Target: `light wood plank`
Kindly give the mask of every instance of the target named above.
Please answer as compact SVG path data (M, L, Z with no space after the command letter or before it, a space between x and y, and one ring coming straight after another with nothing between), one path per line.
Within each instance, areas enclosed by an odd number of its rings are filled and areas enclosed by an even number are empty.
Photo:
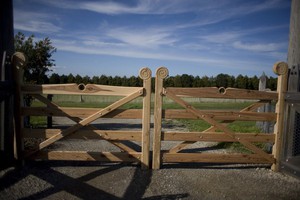
M273 147L273 154L276 161L272 166L272 170L277 171L279 171L279 163L281 156L283 138L284 124L284 118L285 98L285 94L287 90L288 74L288 67L287 63L281 62L279 62L274 65L273 70L275 73L279 75L277 84L278 100L275 111L277 114L277 118L276 123L274 127L275 141L275 143Z
M275 139L275 138L274 134L263 134L243 133L235 133L234 139L224 133L206 132L163 132L162 135L162 140L167 141L197 141L218 142L236 142L239 138L251 142L266 142L274 143Z
M265 113L249 112L229 111L209 110L200 110L206 115L211 118L215 120L219 120L238 121L275 121L277 116L276 113ZM168 119L202 119L187 110L179 109L166 109L168 110L163 110L163 112L162 117Z
M97 152L77 151L41 151L29 157L26 158L28 159L43 160L60 160L79 161L93 161L114 162L140 162L141 154L142 153L115 152ZM30 152L26 152L27 155Z
M167 88L167 92L169 91L177 95L177 96L186 97L210 98L234 99L238 99L260 100L277 100L278 97L276 92L263 91L251 90L241 89L231 88L227 88L224 93L219 93L219 88L213 87L190 88L179 88L173 87L171 88Z
M100 85L92 84L88 84L84 86L84 90L80 90L78 85L74 83L75 84L54 84L32 85L28 84L22 86L22 93L27 94L61 94L90 95L99 95L120 96L127 96L131 94L140 90L140 87L130 87L116 86Z
M23 107L21 110L21 114L24 116L55 116L72 117L85 118L93 114L104 108L81 108L59 107L54 108L42 107ZM104 118L111 118L130 119L142 119L142 109L117 109L101 117Z
M197 153L163 153L162 158L163 162L168 163L177 162L175 163L186 162L190 162L211 163L239 163L256 164L254 163L261 164L272 164L274 160L274 159L272 155L268 155L269 159L266 159L257 154L229 154Z
M140 76L143 80L144 94L143 99L142 128L142 152L141 165L142 169L148 169L150 164L150 135L151 105L151 81L152 73L150 69L148 68L144 68L140 70Z
M99 130L79 130L75 132L74 133L74 134L66 136L66 139L92 139L107 140L124 141L122 140L139 141L139 143L142 139L141 138L142 131L121 131ZM52 137L64 130L60 129L36 129L24 128L22 132L23 136L23 138L37 138L46 139Z
M162 116L163 90L163 79L167 77L168 75L168 69L164 67L161 67L156 70L155 88L154 109L154 125L153 146L153 150L152 169L158 169L160 168L161 156L161 140L162 120Z

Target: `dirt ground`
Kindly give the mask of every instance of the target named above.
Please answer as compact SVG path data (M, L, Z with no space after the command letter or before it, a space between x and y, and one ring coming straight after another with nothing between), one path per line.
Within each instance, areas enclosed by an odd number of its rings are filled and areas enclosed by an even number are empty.
M92 162L40 161L32 162L26 162L24 167L20 169L12 168L0 171L0 199L95 199L252 199L300 199L300 180L294 178L280 173L276 173L270 170L269 166L261 165L232 165L198 164L193 163L187 164L166 164L159 170L141 170L139 165L131 164L121 164ZM99 149L99 141L87 141L72 140L68 141L60 141L53 148L60 150L88 150ZM140 122L134 121L126 121L127 127L123 121L116 121L112 123L108 120L102 120L99 128L103 129L136 128L140 128ZM163 129L168 129L185 130L184 125L166 123ZM198 143L190 148L201 149L213 146L212 143ZM107 144L101 143L105 150L116 150ZM164 144L164 148L168 148L171 144ZM56 119L56 122L62 122L61 119Z

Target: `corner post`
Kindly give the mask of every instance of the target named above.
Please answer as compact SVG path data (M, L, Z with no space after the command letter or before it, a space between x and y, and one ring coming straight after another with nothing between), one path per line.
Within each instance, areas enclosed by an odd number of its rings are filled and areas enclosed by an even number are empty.
M140 78L143 79L144 96L143 97L143 106L142 127L142 150L141 165L142 169L149 169L150 145L150 133L151 113L151 81L152 73L150 69L148 68L142 68L139 73Z
M274 129L275 138L275 142L273 147L273 151L272 153L275 159L275 163L271 167L273 171L279 171L279 164L281 157L282 151L283 141L284 119L285 98L285 94L287 90L288 71L288 67L287 63L283 62L277 62L273 67L273 71L278 75L277 90L278 96L278 100L276 105L276 109L275 111L277 115L276 123Z
M163 79L165 79L169 74L168 69L164 67L161 67L156 70L155 86L155 90L154 111L154 125L153 146L153 159L152 168L155 169L159 169L161 164L161 134L162 128L162 113L163 93Z
M22 156L24 148L23 146L23 142L21 130L24 125L23 120L21 116L21 107L23 104L23 98L21 90L21 86L23 85L23 77L24 71L23 69L25 65L26 61L24 54L20 52L15 52L12 57L12 61L13 71L15 79L15 103L14 101L15 107L14 117L15 121L15 155L19 165L22 165L23 160L23 156Z

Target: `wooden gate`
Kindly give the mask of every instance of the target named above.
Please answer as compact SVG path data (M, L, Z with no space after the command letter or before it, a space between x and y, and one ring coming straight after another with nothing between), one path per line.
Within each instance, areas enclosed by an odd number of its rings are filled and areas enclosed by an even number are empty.
M165 67L158 68L156 72L155 89L153 154L153 160L152 169L159 169L162 162L163 163L194 162L211 163L256 163L273 164L273 169L278 171L278 162L280 154L282 135L284 99L284 94L286 90L287 74L288 69L286 63L276 63L273 68L275 73L279 75L278 80L278 88L277 92L269 92L230 88L218 88L214 87L194 88L163 88L163 81L168 75L168 71ZM233 110L201 110L196 108L182 98L188 98L192 97L201 98L230 99L235 99L254 100L251 105L239 111ZM251 151L251 153L237 153L233 154L219 153L181 153L180 151L197 141L224 142L238 142ZM203 120L211 125L209 128L201 132L184 132L162 131L162 119L192 119ZM276 122L274 129L274 133L270 134L256 133L237 133L230 129L227 125L235 121L271 121ZM257 109L263 105L272 102L276 102L276 113L258 113ZM185 109L163 109L163 98L167 97ZM162 141L181 141L181 143L166 151L161 150ZM272 154L266 152L254 144L258 142L261 143L270 143L274 144Z
M56 84L32 85L24 84L20 80L18 85L20 96L20 125L21 138L24 143L24 139L33 138L41 140L33 149L26 150L21 146L17 147L22 150L22 155L19 155L19 159L35 159L58 160L82 160L97 161L120 162L141 162L143 168L149 168L149 148L150 144L149 140L150 128L151 74L151 70L147 68L140 69L139 77L143 79L143 87L123 87L102 85L90 84ZM45 97L49 94L54 95L74 95L115 96L121 96L122 98L104 108L77 108L61 107ZM48 148L57 141L64 139L90 139L105 140L122 150L119 152L101 152L79 151L56 151ZM24 127L24 120L26 116L62 116L70 119L76 123L66 128L56 129L40 128L36 129L28 127ZM104 130L100 130L91 123L100 118L112 118L141 119L142 127L140 131ZM142 109L120 109L121 106L139 97L142 97ZM30 96L44 104L44 106L34 107L25 107L23 101L24 94ZM140 145L141 151L137 151L124 143L124 141L132 141L136 142ZM18 68L17 74L22 81L22 68Z

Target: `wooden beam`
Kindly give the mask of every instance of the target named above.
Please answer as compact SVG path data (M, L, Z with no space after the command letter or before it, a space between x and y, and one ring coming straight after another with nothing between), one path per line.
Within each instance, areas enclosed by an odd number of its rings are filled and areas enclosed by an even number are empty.
M153 158L152 169L158 169L160 168L161 156L161 140L162 120L162 116L163 88L163 79L167 77L169 73L167 68L163 67L161 67L156 70L155 88L154 109L154 125L153 146Z
M190 88L177 88L173 87L171 88L167 88L167 92L169 91L181 97L189 97L208 98L212 98L233 99L239 99L260 100L277 100L278 96L276 92L263 91L251 90L241 89L231 88L227 88L223 91L219 90L219 88L213 87Z
M101 130L78 130L73 134L66 136L66 139L90 139L107 140L122 141L126 140L133 141L142 141L141 137L142 133L141 131L121 131ZM37 129L25 128L22 130L23 138L37 138L46 139L50 138L59 133L63 131L62 129Z
M275 143L273 147L273 154L276 161L272 166L272 170L277 171L279 171L279 164L281 157L283 136L284 126L284 118L285 98L285 94L287 90L288 72L288 67L287 63L282 62L278 62L273 66L273 70L278 76L277 88L278 96L278 102L277 102L275 111L277 114L277 118L276 123L274 127L275 141Z
M70 117L85 118L93 114L104 108L81 108L59 107L52 108L46 107L23 107L21 110L21 114L24 116L55 116ZM117 109L101 117L104 118L112 118L131 119L142 119L142 109Z
M89 84L85 85L81 84L78 85L74 83L75 84L53 84L33 85L29 84L22 86L22 89L21 89L24 94L61 94L68 95L66 94L83 95L100 95L121 96L126 96L130 95L130 94L140 90L140 87L133 87L113 86L103 85Z
M141 154L142 153L115 152L98 152L78 151L41 151L29 157L26 159L45 160L59 160L80 161L94 161L113 162L140 162Z
M150 156L150 133L151 113L151 81L152 73L150 69L148 68L143 68L142 70L141 68L139 75L143 80L144 93L143 100L143 106L142 127L142 145L141 143L142 149L142 153L141 164L142 169L148 169L150 164L150 160L149 162Z
M266 113L248 112L230 111L210 110L202 110L200 111L206 114L206 115L215 120L219 120L240 121L276 121L276 114L274 113ZM162 115L163 118L170 119L201 119L201 118L186 110L180 109L166 109L168 110L163 110Z
M162 158L163 162L170 163L175 162L175 163L186 162L190 162L211 163L239 163L256 164L254 163L261 164L272 164L274 159L272 155L268 155L269 159L266 159L257 154L224 154L202 153L163 153Z
M266 142L274 143L275 139L275 138L274 134L265 134L245 133L235 133L234 139L224 133L206 132L163 132L162 135L162 140L167 141L195 141L216 142L235 142L239 139L248 140L246 141L253 142L263 142L268 143Z

